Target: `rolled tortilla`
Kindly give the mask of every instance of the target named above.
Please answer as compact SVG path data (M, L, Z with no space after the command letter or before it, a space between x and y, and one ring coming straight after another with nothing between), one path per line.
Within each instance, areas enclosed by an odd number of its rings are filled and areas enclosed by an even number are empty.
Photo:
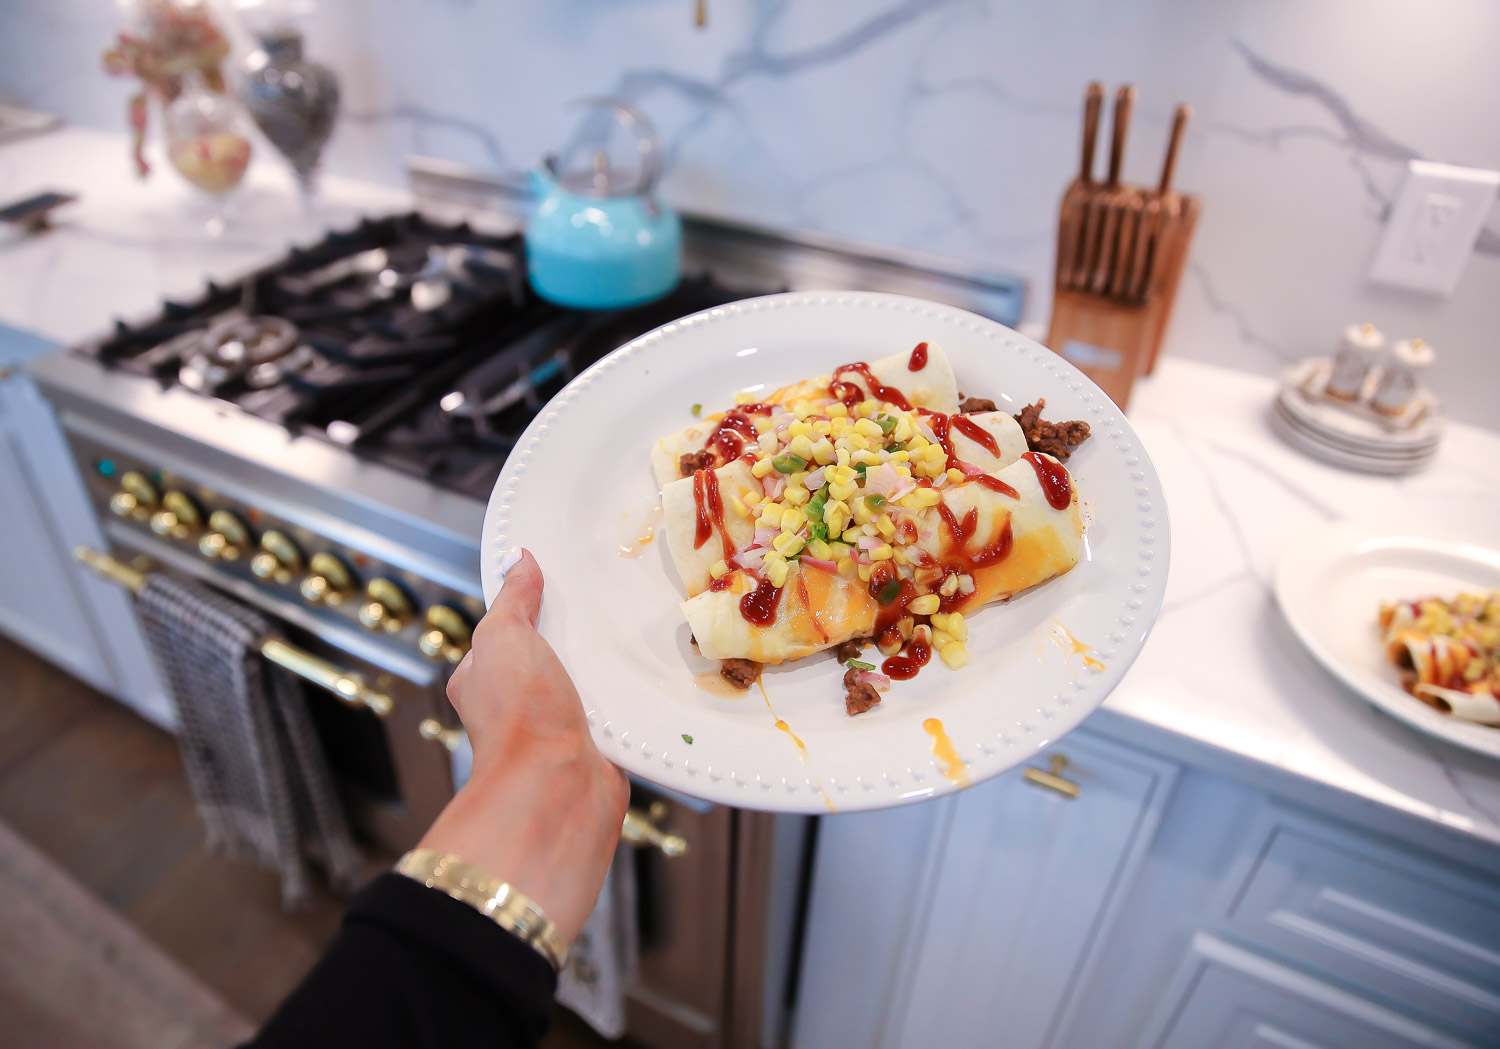
M1442 688L1462 687L1464 669L1477 654L1463 641L1441 635L1434 635L1412 629L1396 629L1388 636L1386 644L1387 656L1399 667L1409 670L1412 677L1408 687L1434 686Z
M992 564L971 567L975 591L950 607L966 614L992 601L1004 599L1070 570L1080 561L1084 522L1075 488L1068 506L1058 511L1049 504L1031 461L1019 460L999 472L998 477L1017 490L1014 498L971 481L944 488L944 501L960 522L974 509L977 527L960 552L953 549L953 538L936 507L915 512L921 547L940 564L960 564L994 544L1008 524L1012 536L1008 552ZM740 612L740 601L754 581L746 576L737 588L699 592L680 606L703 655L712 659L743 658L762 663L778 663L802 657L852 638L871 635L879 610L864 583L798 565L788 578L774 621L763 627L750 624Z
M755 529L754 517L739 515L730 500L737 497L743 502L745 492L761 493L761 485L743 460L736 460L712 472L717 483L723 512L723 530L714 525L711 536L701 545L696 545L698 526L698 510L693 476L673 480L662 489L663 531L669 553L689 595L695 595L707 590L712 578L709 570L717 561L726 557L722 536L727 535L733 551L738 552L751 546Z
M957 385L949 359L935 343L929 343L925 367L914 372L909 369L911 350L896 354L869 363L870 372L881 384L901 390L913 407L950 414L958 410ZM652 451L652 467L659 486L663 488L682 475L679 464L682 455L702 451L717 428L722 412L658 440ZM823 375L781 388L761 398L760 403L782 405L799 399L827 397L832 375ZM840 380L852 383L869 395L868 383L858 373L845 373Z
M1490 725L1500 725L1500 700L1486 690L1473 691L1420 684L1412 690L1419 697L1429 699L1438 709L1457 719Z

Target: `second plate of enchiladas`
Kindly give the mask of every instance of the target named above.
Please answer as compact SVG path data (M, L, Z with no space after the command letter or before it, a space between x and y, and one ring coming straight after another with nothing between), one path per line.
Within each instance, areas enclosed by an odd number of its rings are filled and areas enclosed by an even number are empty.
M807 812L851 811L903 803L954 791L1013 767L1078 723L1107 695L1141 647L1161 601L1169 549L1165 503L1146 453L1113 403L1062 358L999 324L949 306L873 293L792 293L738 302L674 322L623 347L575 380L539 415L506 465L488 509L482 553L486 596L499 592L502 551L517 544L533 550L548 577L540 627L574 677L602 751L627 770L671 789L742 807Z

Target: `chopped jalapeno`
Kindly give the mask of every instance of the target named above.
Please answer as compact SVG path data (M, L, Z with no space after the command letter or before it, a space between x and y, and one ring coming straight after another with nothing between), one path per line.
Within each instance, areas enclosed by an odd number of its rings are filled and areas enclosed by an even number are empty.
M828 525L819 519L810 523L810 537L815 540L827 541L829 533Z
M893 452L905 451L907 447L906 443L902 442L898 442L888 446L887 450Z
M884 434L888 435L892 433L898 424L896 419L888 416L883 416L875 419Z
M899 579L893 579L882 587L877 596L879 603L883 605L888 605L898 597L900 592L901 586Z
M700 415L702 408L701 403L696 403L692 405L691 410L692 415L696 417Z
M845 664L849 667L865 671L872 671L875 669L874 665L860 661L851 659Z
M684 742L690 745L693 744L694 740L693 736L684 733L680 735Z
M805 467L806 461L797 455L786 454L775 457L772 462L774 468L778 473L789 475L797 472Z
M808 517L812 519L821 519L828 497L826 486L817 491L811 499L805 510Z
M865 497L866 503L871 509L878 509L883 506L887 501L886 497L878 494L873 494Z
M855 465L854 469L858 477L862 480L865 478L868 463L860 463Z

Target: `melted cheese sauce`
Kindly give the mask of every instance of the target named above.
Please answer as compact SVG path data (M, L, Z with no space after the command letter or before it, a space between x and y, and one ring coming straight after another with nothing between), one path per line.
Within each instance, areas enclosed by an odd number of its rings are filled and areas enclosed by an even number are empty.
M1059 621L1054 618L1053 622L1071 647L1071 654L1081 655L1083 664L1095 672L1103 672L1107 666L1101 661L1086 654L1093 651L1092 647L1080 641Z
M733 700L742 700L748 693L738 689L725 679L718 670L699 673L694 676L694 682L697 688L704 692L719 698Z
M932 739L932 754L945 765L943 775L962 789L972 785L964 763L958 754L940 719L928 718L923 723L923 727Z

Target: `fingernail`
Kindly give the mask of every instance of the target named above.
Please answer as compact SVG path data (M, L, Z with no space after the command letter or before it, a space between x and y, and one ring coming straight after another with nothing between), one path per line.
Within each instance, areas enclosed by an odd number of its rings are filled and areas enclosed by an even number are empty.
M501 560L498 569L499 575L503 579L508 573L522 558L522 549L516 545L507 549Z

